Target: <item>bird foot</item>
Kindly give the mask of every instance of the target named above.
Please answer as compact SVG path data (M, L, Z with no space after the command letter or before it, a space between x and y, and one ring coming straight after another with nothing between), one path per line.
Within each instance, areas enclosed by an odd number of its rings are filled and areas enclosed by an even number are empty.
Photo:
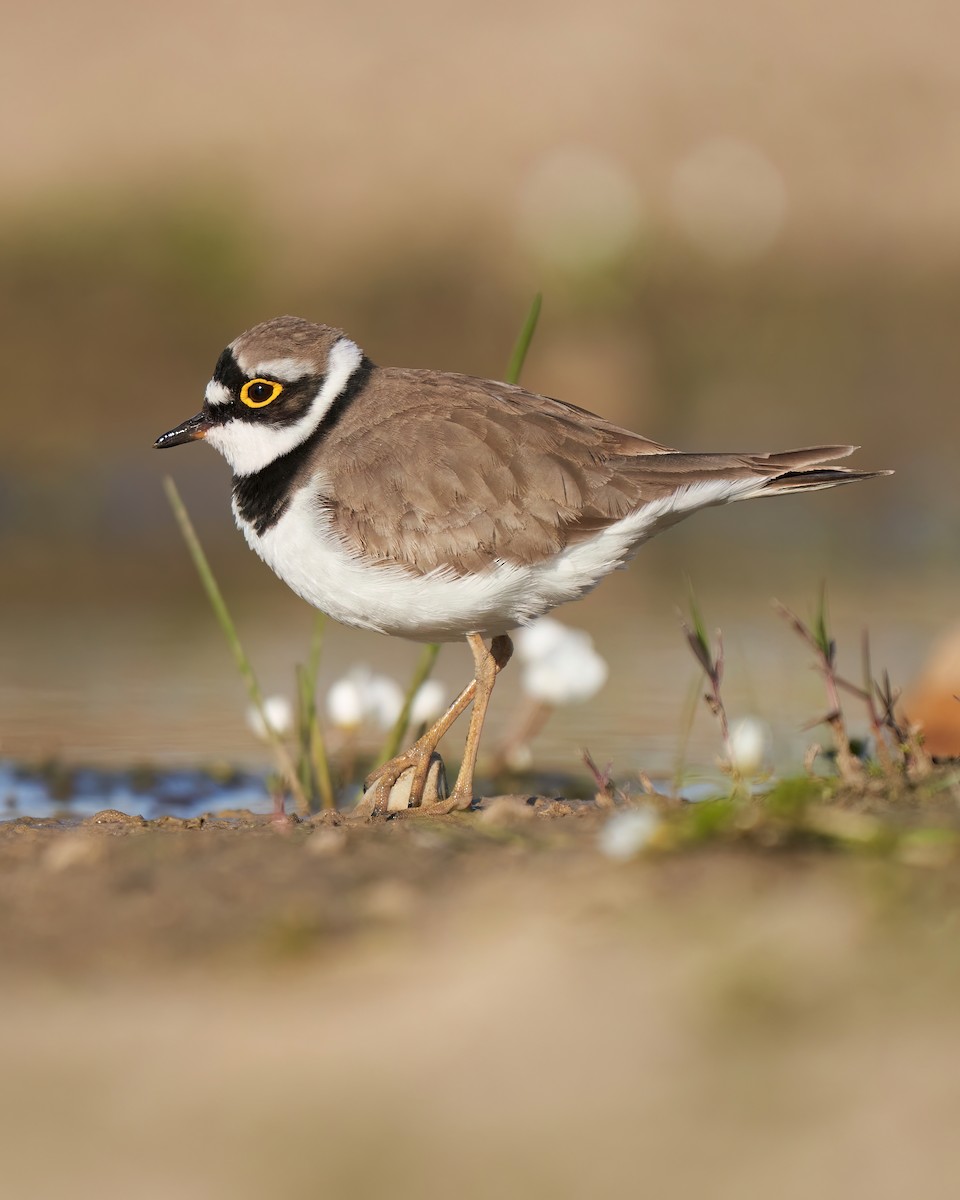
M364 781L364 794L355 809L356 814L374 817L391 812L424 807L433 810L447 802L447 785L444 764L439 755L428 747L419 748L415 745L376 770Z
M456 811L468 811L472 807L474 799L473 794L459 793L455 787L453 792L445 798L438 798L432 802L428 802L425 795L424 801L419 811L424 815L447 815Z

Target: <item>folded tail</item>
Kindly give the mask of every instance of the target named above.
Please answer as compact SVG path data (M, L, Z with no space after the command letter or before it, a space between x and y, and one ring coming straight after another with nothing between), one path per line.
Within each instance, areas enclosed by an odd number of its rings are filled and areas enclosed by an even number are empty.
M766 476L757 480L757 486L743 497L791 493L809 490L818 490L866 479L893 474L890 470L862 471L822 465L852 454L858 446L826 446L807 448L763 455L744 456L744 460Z

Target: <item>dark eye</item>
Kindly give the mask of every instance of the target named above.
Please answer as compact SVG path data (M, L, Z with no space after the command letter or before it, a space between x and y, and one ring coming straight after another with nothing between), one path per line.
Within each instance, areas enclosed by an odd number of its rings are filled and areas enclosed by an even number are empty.
M254 408L266 406L277 398L283 390L282 385L274 381L260 378L256 378L247 382L240 390L240 400L249 407Z

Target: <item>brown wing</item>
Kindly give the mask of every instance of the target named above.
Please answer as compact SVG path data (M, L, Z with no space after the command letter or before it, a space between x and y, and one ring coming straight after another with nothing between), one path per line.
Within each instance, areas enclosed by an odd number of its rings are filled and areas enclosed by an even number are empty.
M574 406L506 385L436 372L381 369L347 409L324 442L316 464L325 480L323 501L340 536L351 549L374 560L402 564L423 573L444 566L461 573L483 569L497 559L519 563L537 562L682 486L707 479L757 477L758 485L807 464L850 452L848 447L793 452L780 456L689 455L670 450Z

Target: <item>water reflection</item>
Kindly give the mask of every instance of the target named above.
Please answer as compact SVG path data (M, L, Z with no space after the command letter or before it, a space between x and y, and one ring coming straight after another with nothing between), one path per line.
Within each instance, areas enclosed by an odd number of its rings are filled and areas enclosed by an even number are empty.
M79 769L72 812L114 807L147 815L240 806L266 811L270 803L263 780L271 765L267 751L246 727L246 694L202 598L190 593L190 612L144 602L86 609L33 606L8 613L0 628L0 755L6 763L32 764L55 760ZM613 577L595 595L558 613L565 622L587 630L611 668L610 680L593 700L557 710L532 744L532 769L586 782L580 751L587 747L600 767L611 762L615 779L635 783L638 771L670 779L678 769L711 771L721 750L716 728L698 697L703 688L676 621L674 597L647 588L638 573ZM769 591L719 593L707 587L699 597L709 629L723 628L726 651L725 695L730 718L759 715L771 728L773 767L798 770L807 744L826 735L801 726L826 711L822 687L801 644L769 609ZM889 669L894 682L907 683L917 673L932 640L955 616L953 587L928 585L921 591L905 583L834 588L829 599L843 673L858 680L861 629L870 626L875 670ZM306 658L313 613L278 584L237 613L241 631L265 692L293 695L294 665ZM420 651L416 645L330 625L319 679L321 692L359 661L405 682ZM508 738L522 710L520 670L509 667L494 695L483 751L491 757ZM61 803L39 776L7 766L0 778L0 795L15 795L18 811L52 815ZM451 694L466 681L470 660L465 646L444 647L435 673ZM168 773L148 786L134 781L132 766L141 763ZM799 613L808 613L813 590L779 592ZM465 731L455 728L442 748L449 763L457 760ZM851 732L865 732L866 723L854 700L849 705ZM374 750L380 735L372 730L356 753ZM219 764L207 783L196 771L200 764Z
M0 812L4 818L37 817L83 818L108 808L150 819L170 815L186 818L220 810L243 809L258 813L271 812L273 807L264 775L240 771L226 775L202 770L174 770L160 773L87 768L71 769L55 764L32 770L9 762L0 764Z

